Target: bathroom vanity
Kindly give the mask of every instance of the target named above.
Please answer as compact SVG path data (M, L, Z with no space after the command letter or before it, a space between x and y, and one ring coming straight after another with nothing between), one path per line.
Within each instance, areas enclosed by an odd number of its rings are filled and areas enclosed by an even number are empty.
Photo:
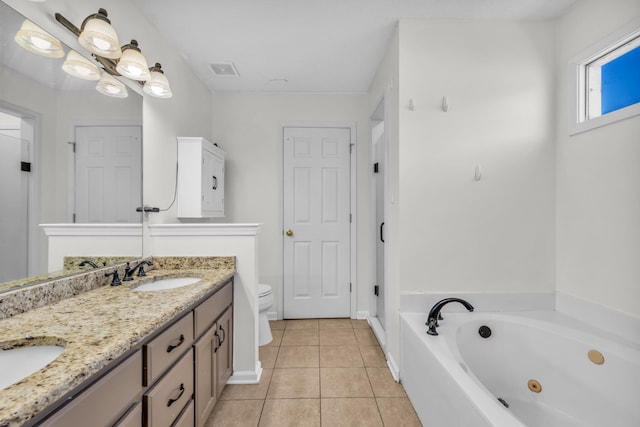
M137 278L118 287L106 286L0 321L0 337L14 341L27 337L49 336L65 343L65 349L53 362L34 374L0 391L0 426L36 425L53 426L115 425L122 426L201 426L206 421L232 372L233 348L233 261L218 268L177 269L168 263L153 259L157 267L145 278ZM138 292L133 289L144 283L163 278L181 277L196 276L202 280L179 288L159 291Z

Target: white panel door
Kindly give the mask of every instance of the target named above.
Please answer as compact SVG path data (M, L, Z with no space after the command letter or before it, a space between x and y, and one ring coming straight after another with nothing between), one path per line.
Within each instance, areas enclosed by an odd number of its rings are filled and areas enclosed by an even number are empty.
M142 205L141 188L141 126L82 126L75 129L76 144L75 159L75 223L141 223L141 214L136 212L136 208Z
M284 318L317 318L350 317L350 129L336 128L305 128L285 127L284 132L283 162L284 242Z

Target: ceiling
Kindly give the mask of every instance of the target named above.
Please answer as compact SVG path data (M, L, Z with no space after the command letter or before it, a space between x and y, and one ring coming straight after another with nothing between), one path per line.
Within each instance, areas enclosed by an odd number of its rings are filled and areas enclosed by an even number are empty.
M321 93L366 93L399 19L406 18L498 19L539 20L552 19L561 15L576 0L222 0L187 0L179 1L133 0L150 22L178 49L199 78L213 91L290 92ZM239 77L221 77L214 74L209 64L232 62L238 71Z

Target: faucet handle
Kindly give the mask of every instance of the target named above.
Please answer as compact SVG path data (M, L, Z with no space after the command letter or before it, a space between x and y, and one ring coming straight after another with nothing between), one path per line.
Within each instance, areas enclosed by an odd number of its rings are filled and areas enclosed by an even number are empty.
M119 276L118 271L117 269L110 273L105 273L105 277L112 276L113 276L111 284L111 286L119 286L122 284L120 279Z
M429 318L426 324L428 328L427 334L435 336L439 335L436 329L436 326L438 326L436 318L430 317L432 318Z

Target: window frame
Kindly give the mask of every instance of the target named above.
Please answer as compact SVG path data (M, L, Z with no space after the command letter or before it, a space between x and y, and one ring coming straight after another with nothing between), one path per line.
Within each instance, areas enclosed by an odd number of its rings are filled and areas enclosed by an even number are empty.
M633 116L640 115L640 102L631 105L596 117L589 118L589 101L588 97L589 85L588 79L590 75L587 71L588 66L610 55L614 50L622 48L640 37L640 19L636 19L619 30L593 45L571 59L569 63L570 80L569 129L569 136L613 123ZM616 58L625 53L621 52Z

